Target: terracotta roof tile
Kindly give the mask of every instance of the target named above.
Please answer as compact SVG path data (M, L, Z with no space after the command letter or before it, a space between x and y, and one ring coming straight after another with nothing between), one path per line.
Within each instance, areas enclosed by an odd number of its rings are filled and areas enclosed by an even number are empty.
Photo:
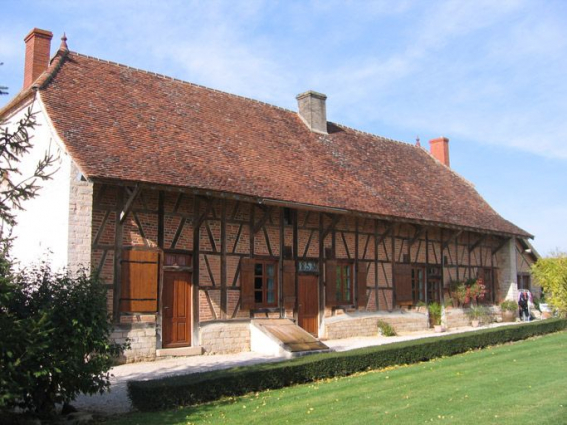
M440 223L524 236L531 236L498 215L467 182L419 147L364 133L332 123L328 124L328 136L311 133L294 112L253 100L66 51L50 78L44 77L41 97L58 133L81 168L91 178L112 179L197 188L326 207L339 208L363 213Z

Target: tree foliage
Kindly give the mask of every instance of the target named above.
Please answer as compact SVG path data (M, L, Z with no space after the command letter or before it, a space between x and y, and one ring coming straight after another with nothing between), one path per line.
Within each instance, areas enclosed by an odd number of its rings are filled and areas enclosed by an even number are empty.
M30 132L37 127L37 121L34 113L29 108L24 116L13 129L7 126L1 128L0 138L0 220L6 228L2 228L1 242L6 242L9 238L9 231L16 223L16 211L23 209L23 201L36 197L40 188L40 182L50 179L57 170L55 166L59 158L47 149L43 156L29 175L24 175L20 169L23 157L30 152L33 146Z
M533 265L531 270L537 284L541 286L545 294L546 300L554 307L555 307L562 316L567 316L567 253L557 252L549 257L540 259Z
M72 276L65 272L55 272L46 264L17 273L12 270L9 254L11 228L17 224L17 211L24 209L24 202L39 195L41 181L49 180L56 171L55 165L58 160L48 149L32 170L22 166L22 162L32 149L32 134L37 125L36 116L28 109L23 118L13 125L2 127L0 131L0 258L0 413L17 407L33 411L42 415L51 413L57 403L70 402L80 393L104 392L109 386L109 370L115 358L126 346L110 343L111 323L106 310L106 290L100 281L83 271Z
M0 409L18 407L44 414L52 412L56 403L70 402L80 393L104 392L109 386L109 371L115 357L126 347L108 342L112 328L106 309L106 291L102 283L81 271L75 278L66 273L53 272L47 264L19 274L13 274L7 261L0 258L0 334L2 338L0 349Z

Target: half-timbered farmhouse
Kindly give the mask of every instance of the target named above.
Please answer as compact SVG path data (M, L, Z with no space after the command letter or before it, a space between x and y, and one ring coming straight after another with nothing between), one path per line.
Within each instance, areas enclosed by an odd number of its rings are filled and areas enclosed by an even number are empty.
M488 288L487 302L494 303L515 295L519 284L529 286L529 265L535 260L527 240L533 236L501 217L481 197L472 185L450 168L448 138L430 140L430 150L362 132L326 120L326 96L309 90L297 96L298 112L69 51L66 39L50 61L51 32L35 29L26 38L24 89L0 111L1 122L13 125L30 107L37 115L32 161L48 148L60 154L59 170L20 216L14 253L23 261L37 261L48 249L55 264L75 269L82 264L101 277L108 287L108 306L116 323L116 338L132 337L133 345L128 360L148 359L162 354L239 351L253 349L256 327L271 327L272 334L294 325L321 339L374 334L378 318L397 320L404 315L388 313L402 309L410 326L427 327L426 320L411 312L415 304L446 298L450 282L481 276Z

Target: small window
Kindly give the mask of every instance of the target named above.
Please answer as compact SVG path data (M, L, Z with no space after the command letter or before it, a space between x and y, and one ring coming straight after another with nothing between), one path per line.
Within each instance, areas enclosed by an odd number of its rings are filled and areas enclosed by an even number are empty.
M278 301L277 274L277 263L272 261L256 261L254 265L254 305L256 308L269 307L277 307Z
M421 301L424 302L425 300L425 290L424 292L425 285L424 272L424 268L420 267L412 267L411 277L412 285L413 302L416 304Z
M338 305L345 304L353 304L353 288L352 265L350 264L338 264L336 268L336 302Z

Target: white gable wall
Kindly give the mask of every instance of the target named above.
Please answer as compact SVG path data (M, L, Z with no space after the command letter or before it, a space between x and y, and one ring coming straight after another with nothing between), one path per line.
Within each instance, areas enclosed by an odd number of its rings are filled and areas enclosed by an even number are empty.
M54 269L60 269L67 266L68 262L69 195L70 197L71 160L53 131L40 102L37 98L32 105L33 111L37 112L36 119L38 125L33 132L33 149L23 157L18 169L22 172L22 177L32 176L38 162L43 158L47 150L59 157L57 165L58 170L50 180L39 182L41 188L37 197L23 203L24 211L17 212L17 223L12 234L15 238L11 253L19 268L48 259ZM14 129L19 120L24 117L27 106L10 118L10 127Z

